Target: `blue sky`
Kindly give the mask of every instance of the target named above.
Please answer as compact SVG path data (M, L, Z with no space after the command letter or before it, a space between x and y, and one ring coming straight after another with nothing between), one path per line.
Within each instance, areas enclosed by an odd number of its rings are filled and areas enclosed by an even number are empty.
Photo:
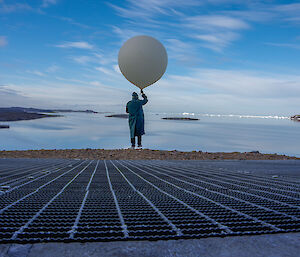
M20 106L74 108L92 108L99 111L108 111L123 112L125 103L130 99L131 92L137 89L122 76L118 68L117 59L119 49L126 40L135 35L150 35L161 41L167 49L169 60L167 71L160 81L145 89L150 101L145 110L155 112L192 112L199 113L291 115L300 112L300 1L214 0L138 0L111 1L85 0L33 0L22 1L0 0L0 106Z

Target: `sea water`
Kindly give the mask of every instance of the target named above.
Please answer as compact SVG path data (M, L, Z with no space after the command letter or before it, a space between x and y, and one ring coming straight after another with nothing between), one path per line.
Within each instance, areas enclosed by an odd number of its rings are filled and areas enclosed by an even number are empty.
M166 150L198 151L221 152L230 152L237 151L241 152L258 151L265 153L273 153L291 155L300 157L300 122L291 121L288 117L272 116L229 115L182 113L145 113L145 129L146 133L143 139L143 148ZM128 123L127 119L104 117L108 114L74 113L60 113L64 117L46 118L26 121L8 122L1 123L10 125L10 129L0 129L0 135L1 141L0 150L53 149L93 148L108 149L128 148L130 144ZM195 121L173 120L162 120L163 117L190 117L200 119Z

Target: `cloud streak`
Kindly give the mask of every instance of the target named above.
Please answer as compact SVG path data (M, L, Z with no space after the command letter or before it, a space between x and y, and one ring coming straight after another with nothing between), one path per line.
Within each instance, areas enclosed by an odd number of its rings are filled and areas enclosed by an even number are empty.
M229 31L227 32L218 32L207 34L199 34L194 36L195 38L200 40L205 43L202 44L203 47L209 48L215 51L220 52L225 48L229 46L232 42L240 38L240 36L239 34L234 32Z
M61 44L55 46L59 48L70 48L85 49L89 50L94 49L94 46L88 43L89 42L81 41L76 41L72 42L65 42Z
M43 72L36 70L28 70L27 72L31 74L36 75L42 77L46 76L45 75Z
M125 5L126 7L111 5L114 10L122 17L127 19L128 23L124 26L120 27L114 26L113 31L124 40L138 34L153 34L154 32L159 31L158 38L164 38L171 34L174 35L173 31L183 31L180 38L171 38L175 41L182 41L182 37L189 37L191 41L194 39L201 42L200 47L205 47L217 52L221 52L233 42L240 38L240 32L251 27L243 18L228 14L205 14L201 14L201 10L198 6L210 4L215 5L224 3L221 1L197 1L189 0L185 1L157 0L146 0L138 1L128 0ZM187 7L195 7L195 12L193 15L184 13ZM189 45L196 49L199 43L195 43L189 42ZM183 59L183 55L177 55L179 62ZM164 22L165 17L169 22ZM151 25L154 26L151 33ZM159 30L157 30L156 26L159 26ZM149 33L139 33L145 31Z
M52 17L60 20L65 21L72 25L85 29L91 29L91 27L85 24L80 23L71 18L67 17L56 16Z
M196 29L206 30L217 29L225 29L236 30L245 29L249 28L249 25L240 19L234 18L228 16L220 15L206 15L202 16L199 16L189 17L185 19L187 23L186 25Z
M11 13L21 11L31 11L34 9L31 6L26 3L21 3L7 4L3 1L1 2L0 3L0 13L8 14Z
M49 6L57 4L58 1L56 0L43 0L41 7L44 8L48 8Z
M268 42L264 44L277 47L282 47L296 49L300 49L300 44L283 43L282 43L274 43Z
M183 1L179 0L141 0L137 1L133 0L127 0L124 8L113 4L108 4L114 9L115 9L120 16L130 19L138 19L142 18L143 19L150 20L156 16L161 15L169 15L174 14L174 8L183 8L187 7L196 6L200 4L200 2L195 0L187 0Z
M5 36L0 36L0 47L3 47L7 45L8 44L7 39Z
M225 48L229 46L232 42L240 38L238 31L248 29L250 26L244 21L240 19L228 16L222 15L206 15L202 16L187 17L184 22L185 22L185 26L194 29L191 36L201 41L203 47L209 48L215 51L220 52Z
M184 91L189 87L189 92L200 92L208 94L224 94L238 97L253 98L278 98L287 97L294 98L300 96L300 76L265 74L261 74L257 72L249 71L229 70L207 69L198 69L186 76L170 75L166 81L166 78L162 84L168 88L173 88L173 90Z

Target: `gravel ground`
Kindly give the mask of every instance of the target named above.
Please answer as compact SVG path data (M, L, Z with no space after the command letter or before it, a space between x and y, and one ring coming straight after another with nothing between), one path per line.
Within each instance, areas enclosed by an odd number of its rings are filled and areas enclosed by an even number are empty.
M274 154L264 154L257 152L230 152L232 153L216 152L212 153L199 151L186 152L176 151L168 151L144 149L140 150L124 149L109 150L99 149L89 149L84 149L44 150L5 151L0 151L0 158L54 158L77 159L120 160L137 160L141 159L146 160L283 160L300 159L300 158L290 156Z

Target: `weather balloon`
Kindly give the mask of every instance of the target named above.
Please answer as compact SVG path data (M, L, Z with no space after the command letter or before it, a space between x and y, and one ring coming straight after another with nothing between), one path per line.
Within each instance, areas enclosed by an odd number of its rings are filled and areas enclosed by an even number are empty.
M120 70L126 79L136 86L142 89L158 81L163 75L166 69L168 61L167 53L165 48L159 41L152 37L143 35L141 36L136 36L131 38L124 43L119 52L118 58L118 62Z

